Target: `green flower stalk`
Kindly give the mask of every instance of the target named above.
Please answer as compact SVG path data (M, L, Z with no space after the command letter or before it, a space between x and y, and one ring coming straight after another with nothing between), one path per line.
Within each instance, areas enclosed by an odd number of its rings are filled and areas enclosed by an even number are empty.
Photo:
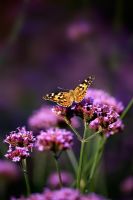
M56 114L64 118L65 121L70 128L75 134L77 138L81 143L80 151L80 155L78 164L77 170L77 174L76 187L82 191L88 190L87 185L93 189L94 191L94 187L92 187L94 181L95 175L96 170L99 165L107 138L112 135L116 134L124 129L124 125L122 120L132 105L133 103L133 99L123 113L124 108L123 103L118 101L107 93L101 90L93 89L89 89L84 99L80 103L74 104L69 107L55 106L53 110ZM84 126L84 131L83 136L72 126L71 122L71 118L75 116L79 117L83 120ZM72 164L73 166L73 161Z
M71 149L73 142L73 136L71 132L64 129L55 128L51 128L46 131L41 131L39 135L37 137L36 143L35 145L39 152L40 151L51 151L54 158L54 163L55 161L56 168L59 178L60 187L62 187L62 181L60 169L59 164L58 162L60 157L63 152L63 151Z
M56 167L57 173L58 173L59 181L60 188L62 188L63 185L61 175L59 164L58 159L60 158L55 154L53 155Z
M84 141L87 135L87 124L85 121L84 131L83 140L82 138L80 153L79 163L77 175L77 188L81 189L80 188L80 184L82 173L83 159L85 145L85 141Z
M22 159L22 168L24 176L26 187L27 192L27 196L31 195L30 194L30 186L28 176L27 168L27 164L26 159Z

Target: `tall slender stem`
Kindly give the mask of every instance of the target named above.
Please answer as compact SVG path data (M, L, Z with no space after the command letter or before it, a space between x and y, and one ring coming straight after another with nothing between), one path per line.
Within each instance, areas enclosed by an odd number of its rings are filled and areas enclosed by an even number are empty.
M98 131L88 137L82 140L85 142L87 142L91 139L95 137L100 133L101 133L101 129L100 131Z
M106 139L106 138L101 137L101 139L100 137L97 145L97 149L95 154L93 163L91 169L89 178L89 182L92 183L92 182L94 175L97 165L98 164L102 154L104 146Z
M82 138L76 129L73 127L71 125L67 119L68 118L64 118L64 119L67 124L73 131L76 135L78 137L79 141L82 141Z
M55 155L54 154L54 159L56 167L57 173L58 173L59 181L60 188L62 188L63 185L62 182L61 174L59 165L58 161L58 157Z
M31 195L30 194L30 188L28 176L27 171L27 166L26 159L23 159L22 162L22 166L25 180L26 188L27 192L27 196Z
M87 123L85 122L84 121L85 125L83 139L81 143L81 148L80 152L79 165L77 175L77 188L81 189L80 188L80 184L82 172L83 158L84 151L85 145L85 144L84 140L87 134Z
M125 109L121 115L121 117L119 118L123 119L126 115L129 110L133 105L133 98L132 98Z
M74 154L73 149L72 151L71 149L67 151L67 154L72 165L73 169L75 173L76 174L77 174L77 170L78 166L77 160Z

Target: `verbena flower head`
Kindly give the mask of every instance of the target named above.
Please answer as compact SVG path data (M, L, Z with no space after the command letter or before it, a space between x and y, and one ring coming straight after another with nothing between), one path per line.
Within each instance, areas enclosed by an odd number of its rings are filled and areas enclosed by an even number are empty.
M88 106L86 111L84 112L89 113L89 109L90 109L91 115L89 115L89 128L95 131L102 130L102 134L103 133L107 136L113 135L114 134L118 132L124 128L124 126L121 119L120 120L120 115L110 107L106 105L102 104L100 105L95 106L93 107L92 105L91 110Z
M78 190L67 188L61 188L63 189L53 191L45 191L45 194L46 200L48 196L49 198L49 192L51 193L51 200L56 200L54 199L63 200L80 200L80 192Z
M50 150L56 153L56 152L64 150L71 148L73 139L72 133L71 132L64 129L55 128L51 128L46 131L42 131L41 130L40 135L37 136L36 146L39 151Z
M7 154L5 154L5 157L12 160L12 161L17 162L18 162L22 159L24 159L30 156L29 150L25 147L17 147L14 149L9 149L7 152Z
M68 108L57 105L58 106L54 106L52 109L52 113L53 111L55 115L56 114L59 118L60 116L64 121L65 122L66 118L67 120L73 127L77 128L81 127L80 126L79 120L75 117L73 110L72 111L71 107L68 107Z
M34 136L33 135L32 131L27 131L25 127L21 127L23 128L17 128L17 130L16 131L12 131L9 136L7 136L5 140L4 141L4 142L9 144L9 148L16 147L23 147L32 148L34 144L35 140Z
M44 106L42 107L33 113L33 115L29 118L28 123L30 127L34 130L45 130L52 127L61 127L65 125L63 116L55 114L52 110L50 106ZM74 127L78 127L79 125L77 120L76 119L72 119L72 123Z
M58 116L60 116L64 118L71 119L74 115L73 110L72 112L71 107L63 107L58 105L54 107L53 106L52 111Z
M117 101L116 99L106 92L102 90L98 89L92 89L90 88L87 92L86 97L85 95L85 99L87 99L91 97L93 99L93 103L94 105L101 104L108 105L108 106L113 108L116 112L120 114L124 109L124 104L123 106L122 102Z
M107 136L113 135L121 130L123 130L124 126L121 119L120 120L120 115L123 111L124 107L122 103L117 101L114 97L111 96L107 93L101 90L91 89L89 89L83 101L77 104L76 103L71 106L72 107L66 108L60 106L56 106L53 110L56 114L66 117L70 122L73 116L78 116L82 118L86 119L89 125L89 128L95 131L99 131L100 130Z
M10 162L6 160L0 160L0 180L4 180L3 179L8 181L12 180L16 180L14 179L18 178L19 174L19 170L18 169L16 164L15 166L15 163Z
M58 120L58 118L51 110L51 108L47 106L48 107L42 107L33 113L33 114L29 119L28 121L29 125L32 129L41 129L41 130L56 126L57 126L59 118Z
M18 198L13 198L10 200L106 200L105 198L95 194L96 193L92 193L87 195L82 195L78 190L69 188L63 188L59 190L54 190L54 191L47 189L48 190L44 190L44 192L40 194L32 194L27 198L21 197L17 199Z
M21 161L19 160L24 159L29 156L30 156L30 149L31 151L33 147L35 142L35 138L32 133L32 131L27 131L25 127L21 127L23 128L18 128L17 130L10 133L9 136L8 135L4 141L5 143L9 144L9 148L7 152L7 154L5 154L5 157L12 160L12 161L16 162L17 161Z
M124 180L123 181L120 186L121 191L124 193L129 193L133 192L133 176L130 176L128 177Z
M117 101L114 97L111 96L107 93L101 90L91 89L90 90L89 89L85 98L83 107L83 111L88 118L89 123L89 127L95 131L102 130L102 134L103 132L107 137L116 133L122 130L123 130L124 126L121 119L120 118L120 113L123 111L124 107L122 103Z
M59 178L58 174L59 173L56 172L52 173L48 179L48 184L50 187L55 189L60 187ZM62 182L64 187L68 186L74 181L73 177L71 173L65 171L61 171Z
M92 28L91 24L84 20L82 20L78 21L80 20L76 21L70 24L67 29L66 34L67 37L72 40L75 40L83 38L89 34L92 33Z

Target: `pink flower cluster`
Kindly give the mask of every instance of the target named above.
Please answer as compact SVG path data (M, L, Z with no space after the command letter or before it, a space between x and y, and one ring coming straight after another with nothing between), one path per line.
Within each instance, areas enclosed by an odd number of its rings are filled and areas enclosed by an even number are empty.
M126 194L133 192L133 176L130 176L128 177L124 180L123 181L120 186L120 188L123 193L128 193Z
M31 195L27 198L21 197L17 199L15 198L10 199L13 200L106 200L105 198L94 193L91 193L87 195L82 195L78 190L67 188L61 188L63 189L53 191L46 189L48 190L46 190L41 194L33 194Z
M19 175L19 171L16 164L6 160L0 160L0 180L1 180L3 179L8 181L17 179Z
M39 151L50 150L56 153L56 152L64 150L71 148L73 139L72 133L71 132L64 129L55 128L51 128L46 131L42 131L41 130L40 135L37 136L36 146Z
M87 99L91 97L93 100L93 104L95 105L100 104L107 105L117 112L118 113L120 114L124 109L124 104L123 106L122 102L117 101L115 98L106 92L102 90L98 89L89 89L87 92L86 97L85 95L85 99Z
M29 118L28 123L30 127L34 130L39 129L41 130L46 129L48 128L57 126L58 122L59 122L60 118L55 115L51 110L50 107L46 106L48 107L42 107L33 113L31 117Z
M107 137L116 133L122 130L123 130L124 126L121 119L120 120L120 115L123 111L124 107L122 103L117 101L114 97L111 96L107 93L101 90L91 89L89 89L83 101L77 104L75 104L68 108L63 107L59 106L55 106L53 110L57 115L60 115L65 117L70 121L73 116L78 116L82 118L85 118L88 123L90 128L95 131L102 130L102 134L103 132Z
M55 172L53 173L52 173L48 179L48 184L50 188L52 188L56 189L60 187L59 178L58 174L59 173ZM71 173L65 171L61 171L61 175L62 181L63 186L66 187L70 185L74 180L74 179Z
M118 132L124 128L124 126L121 119L120 118L119 114L110 107L109 106L104 104L99 104L101 105L95 105L91 107L91 110L89 105L88 104L86 108L85 106L84 112L91 116L90 120L89 127L94 130L97 131L102 129L102 133L103 133L107 136L113 135L114 134Z
M55 127L62 127L66 126L66 124L64 120L63 116L57 115L53 112L52 111L51 107L49 106L44 106L34 112L30 117L28 121L28 123L30 127L33 131L37 132L41 130L47 130L48 128ZM71 121L72 125L77 128L78 126L79 128L79 123L76 117L74 118L72 118Z
M85 104L83 107L84 112L89 116L89 127L94 130L97 131L102 129L102 133L104 133L107 137L116 133L122 130L123 130L124 126L121 119L120 120L120 115L124 109L124 107L122 103L117 101L114 97L111 96L107 93L101 90L94 89L90 89L87 93L85 99L86 103Z
M20 159L24 159L29 156L30 156L30 149L31 151L34 145L35 139L32 133L32 131L28 131L24 128L26 127L21 127L23 128L18 128L17 131L15 131L11 132L9 136L8 135L4 141L5 143L9 144L9 148L7 152L7 154L5 154L5 157L12 160L12 161L16 162L22 160Z
M76 40L81 39L87 36L87 35L92 33L93 29L92 30L92 25L86 21L84 20L78 20L70 24L67 28L66 32L66 36L71 40Z

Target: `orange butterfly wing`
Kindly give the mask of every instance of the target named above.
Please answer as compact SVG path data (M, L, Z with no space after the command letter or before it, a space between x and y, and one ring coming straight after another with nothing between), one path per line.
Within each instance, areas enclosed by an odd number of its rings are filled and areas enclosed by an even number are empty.
M92 83L95 78L92 76L90 76L86 79L73 90L74 94L74 101L77 103L81 102L84 98L86 94L88 88Z
M72 105L73 101L75 101L77 103L81 102L84 98L86 94L88 88L92 83L94 79L94 77L92 76L90 76L86 79L73 90L71 90L67 92L52 93L48 94L47 95L43 97L43 99L48 100L55 102L59 105L63 106L64 107L68 107Z
M53 93L47 94L47 95L43 97L43 99L48 100L55 102L59 105L66 107L68 107L72 105L74 99L72 98L74 97L72 97L70 92L60 92L58 93Z

